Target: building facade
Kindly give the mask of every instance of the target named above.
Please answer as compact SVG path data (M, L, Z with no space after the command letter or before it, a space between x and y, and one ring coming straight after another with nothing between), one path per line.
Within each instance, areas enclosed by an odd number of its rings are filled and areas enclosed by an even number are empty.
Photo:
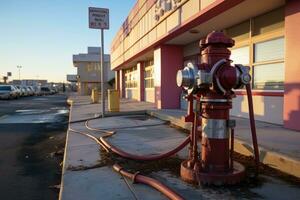
M91 94L91 90L95 88L100 89L100 80L101 75L100 70L100 48L98 47L88 47L88 53L86 54L81 54L73 55L73 65L77 67L77 71L78 91L80 95L89 95ZM111 71L110 60L110 55L105 54L104 57L104 85L106 89L112 87L112 84L114 79L114 75L115 75L113 71Z
M24 79L22 80L13 80L12 83L14 85L31 86L43 86L47 85L48 81L47 80L35 79Z
M297 55L300 50L300 43L298 38L300 34L300 0L272 0L264 1L242 0L138 0L114 38L111 47L111 68L116 74L116 86L122 97L155 103L157 107L162 109L185 108L186 104L182 98L182 90L176 86L176 76L177 70L182 68L187 62L200 63L200 57L199 40L203 38L209 33L215 30L222 31L235 40L235 46L231 49L232 53L231 58L233 62L250 66L251 70L254 107L256 119L267 122L283 125L288 129L300 130L300 78L300 56ZM236 90L237 96L234 100L231 114L235 116L248 117L247 99L245 90Z

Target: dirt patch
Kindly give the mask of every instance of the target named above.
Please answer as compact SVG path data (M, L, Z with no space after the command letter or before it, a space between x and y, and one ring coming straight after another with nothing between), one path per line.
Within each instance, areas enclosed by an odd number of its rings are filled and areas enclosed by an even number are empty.
M285 173L270 167L270 166L260 163L259 168L259 174L260 174L272 177L274 178L278 178L288 183L288 184L300 187L300 179L296 177ZM246 167L246 171L249 183L251 183L253 179L255 180L254 176L255 172L255 163L253 157L249 156L245 156L241 154L235 152L233 158L234 156L234 159L242 164ZM257 178L260 179L261 177Z

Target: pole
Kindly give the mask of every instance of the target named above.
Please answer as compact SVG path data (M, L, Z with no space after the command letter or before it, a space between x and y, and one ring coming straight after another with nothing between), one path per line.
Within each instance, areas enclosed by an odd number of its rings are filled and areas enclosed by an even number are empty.
M22 67L23 66L17 66L19 74L19 82L20 80L20 71Z
M102 108L101 110L102 114L101 114L103 118L105 115L105 96L104 79L104 31L105 30L101 29L101 44L100 61L100 66L101 70L100 68L101 82L100 80L101 84L101 102Z

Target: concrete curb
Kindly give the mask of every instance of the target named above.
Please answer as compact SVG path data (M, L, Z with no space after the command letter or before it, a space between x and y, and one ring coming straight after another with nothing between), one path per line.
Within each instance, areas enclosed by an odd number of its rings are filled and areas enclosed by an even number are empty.
M300 161L296 159L290 157L277 152L271 151L262 147L259 147L260 155L260 162L267 165L271 167L279 170L290 175L300 178ZM147 110L147 114L151 116L156 117L160 119L165 121L169 121L170 123L187 130L191 130L191 123L187 123L185 122L181 119L153 110ZM235 139L234 146L235 151L242 154L246 156L253 156L253 149L252 145L247 142L237 139Z
M62 170L61 179L59 195L58 199L60 200L62 199L62 195L64 188L64 176L66 172L66 161L67 157L66 157L67 155L66 154L69 142L67 141L69 141L69 137L70 131L69 132L70 125L70 121L72 113L73 100L70 100L68 97L67 102L70 107L69 114L69 118L68 129L67 131L65 144L63 160Z

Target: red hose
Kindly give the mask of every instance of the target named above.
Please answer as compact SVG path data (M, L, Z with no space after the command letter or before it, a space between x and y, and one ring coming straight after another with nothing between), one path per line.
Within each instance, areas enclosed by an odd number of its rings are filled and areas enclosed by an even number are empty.
M170 199L173 200L181 200L185 199L170 188L158 181L149 177L137 174L132 174L124 170L123 170L121 166L117 164L115 164L114 166L113 164L113 169L121 174L126 177L131 179L133 182L145 184L150 186L154 188L162 193Z
M137 155L131 154L120 149L114 146L104 139L104 137L100 137L100 141L106 148L110 150L114 153L122 157L134 160L147 161L151 161L163 159L173 155L181 150L187 145L189 144L190 140L190 136L189 136L178 146L174 149L165 153L158 155L151 156L147 156Z
M250 84L247 84L246 87L248 102L249 113L250 123L251 130L252 136L253 145L254 151L255 161L256 167L255 165L256 171L256 175L258 174L259 166L259 153L257 139L256 129L255 124L254 115L253 106L252 93L251 89Z

